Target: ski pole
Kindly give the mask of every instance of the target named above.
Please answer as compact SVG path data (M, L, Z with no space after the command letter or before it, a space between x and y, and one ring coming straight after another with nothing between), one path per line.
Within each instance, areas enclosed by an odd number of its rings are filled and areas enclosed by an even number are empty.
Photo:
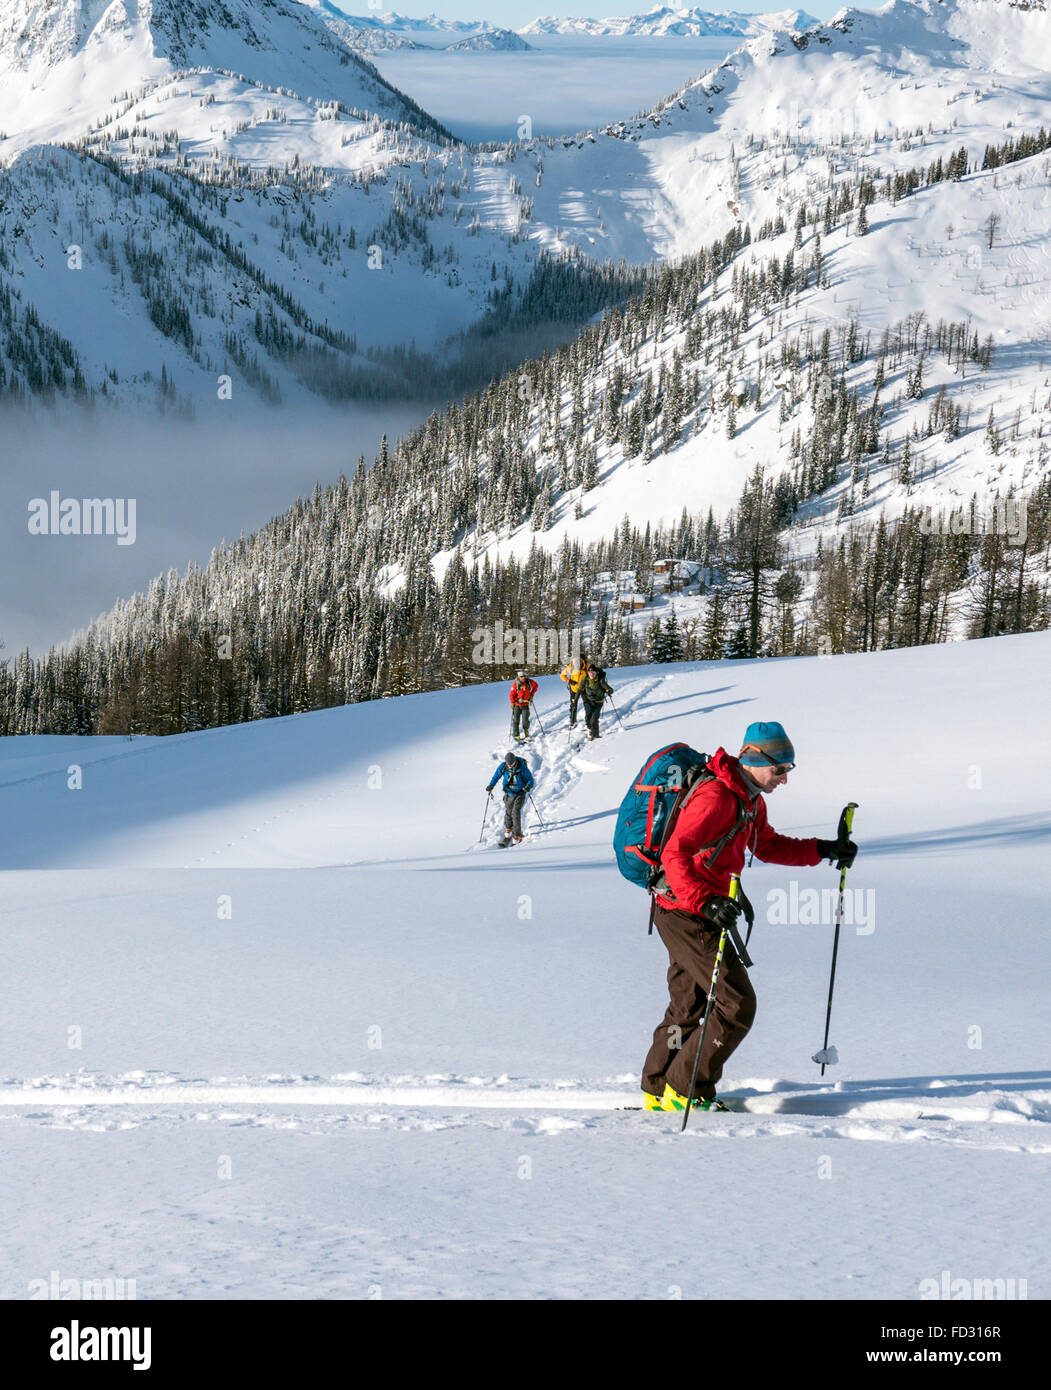
M840 876L832 958L823 1047L819 1053L815 1054L813 1060L820 1062L822 1077L829 1062L828 1045L830 1022L840 931L843 913L846 866L840 865ZM841 813L837 835L839 841L849 837L852 828L853 814L857 807L857 803L849 803Z
M680 1133L686 1129L694 1092L701 1054L703 1049L710 1017L714 1004L717 984L728 932L724 927L720 935L710 988L702 1023L699 1045L695 1057L682 1125ZM738 876L734 875L731 879L728 897L736 900L739 883Z
M623 721L613 699L612 694L607 694L606 698L611 704L617 717L619 723L623 728Z
M536 807L535 802L532 797L531 792L528 792L529 799L535 814L540 824L542 829L546 829L546 825L543 821Z
M546 732L534 705L532 699L529 703L529 707L537 721L540 728L541 733L545 734Z
M488 816L490 804L492 797L492 790L489 788L485 810L483 816L483 820L478 842L481 842L484 832L485 826Z

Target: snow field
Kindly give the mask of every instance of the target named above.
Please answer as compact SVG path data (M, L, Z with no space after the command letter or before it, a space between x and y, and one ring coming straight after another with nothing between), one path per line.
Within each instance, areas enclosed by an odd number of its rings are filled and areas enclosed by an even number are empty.
M16 1298L47 1273L138 1277L140 1296L364 1297L378 1283L385 1297L664 1297L677 1284L685 1296L915 1298L924 1278L1026 1277L1031 1298L1048 1289L1042 1242L1051 1137L1042 925L1048 888L1044 794L1018 763L1047 757L1031 701L1046 682L1049 642L1041 635L854 657L610 671L624 728L607 716L601 741L569 754L564 686L545 676L535 704L548 730L529 751L539 777L537 807L550 828L508 852L476 846L485 792L510 717L503 683L98 750L78 794L64 788L77 739L2 758L3 940L13 989L1 1024L0 1181L24 1195L5 1232L4 1294ZM665 951L645 934L646 899L617 876L609 847L616 804L649 751L679 737L710 750L758 717L782 718L797 746L798 769L770 802L771 823L787 834L830 833L843 802L856 799L860 855L848 885L866 896L867 919L843 928L830 1039L842 1060L821 1079L810 1058L822 1041L832 921L778 923L772 894L833 883L834 872L752 865L744 879L758 916L752 946L760 1011L721 1088L741 1113L679 1119L614 1108L638 1102L637 1071L664 1004ZM685 1191L723 1181L734 1221L715 1220L708 1201L678 1203L675 1224L639 1219L642 1193Z

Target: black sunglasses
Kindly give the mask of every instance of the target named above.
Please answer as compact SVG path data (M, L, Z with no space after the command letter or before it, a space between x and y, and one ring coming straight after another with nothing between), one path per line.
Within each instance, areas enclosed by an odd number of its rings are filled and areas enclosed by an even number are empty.
M749 751L755 751L771 765L776 775L780 776L788 774L795 766L794 762L786 763L779 763L768 755L761 749L750 745Z

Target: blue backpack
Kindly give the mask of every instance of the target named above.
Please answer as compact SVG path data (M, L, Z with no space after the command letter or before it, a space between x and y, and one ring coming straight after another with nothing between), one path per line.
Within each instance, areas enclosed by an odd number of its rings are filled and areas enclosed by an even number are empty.
M668 892L660 859L661 852L681 808L695 785L715 778L708 766L709 756L681 742L659 749L645 763L621 803L613 841L619 870L627 880L652 894ZM735 837L747 816L743 802L737 819L727 834L703 848L713 850L708 862L712 862L731 839ZM653 902L651 898L650 928L652 932Z

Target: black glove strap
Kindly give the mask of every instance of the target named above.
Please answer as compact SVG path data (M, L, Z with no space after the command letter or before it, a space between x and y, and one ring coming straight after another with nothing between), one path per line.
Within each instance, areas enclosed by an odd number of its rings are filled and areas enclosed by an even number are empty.
M742 941L736 925L729 925L726 929L730 937L737 955L743 966L748 967L752 966L753 962L748 953L745 943Z
M743 914L748 925L748 930L745 939L745 946L749 941L754 924L755 916L753 907L744 891L739 880L736 899L741 905ZM751 965L751 960L743 963Z

